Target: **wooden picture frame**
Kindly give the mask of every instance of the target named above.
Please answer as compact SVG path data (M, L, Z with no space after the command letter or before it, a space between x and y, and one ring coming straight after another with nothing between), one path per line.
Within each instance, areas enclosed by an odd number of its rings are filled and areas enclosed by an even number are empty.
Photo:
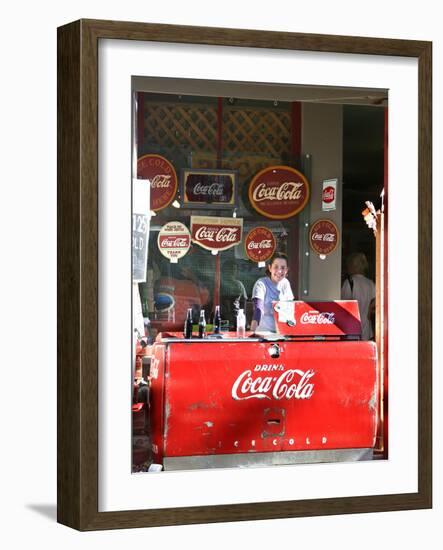
M90 20L81 20L58 28L58 432L58 522L80 530L89 530L267 519L427 508L432 507L432 370L431 281L432 273L432 197L431 180L432 152L431 81L432 47L431 42L231 29ZM146 41L275 49L407 57L417 59L419 68L418 173L418 370L418 492L353 497L155 509L109 512L98 512L98 483L99 471L98 448L98 246L98 43L101 39Z

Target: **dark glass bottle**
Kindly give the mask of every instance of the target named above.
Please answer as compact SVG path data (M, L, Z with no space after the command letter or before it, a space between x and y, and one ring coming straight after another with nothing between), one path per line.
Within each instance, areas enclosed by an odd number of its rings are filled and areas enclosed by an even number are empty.
M193 325L192 318L192 308L188 308L184 328L184 339L188 339L192 338L192 323Z
M200 313L199 324L198 328L199 332L199 338L206 338L206 325L205 314L204 310L201 310Z
M213 330L214 334L220 334L221 326L221 320L220 307L218 304L215 309L214 319Z

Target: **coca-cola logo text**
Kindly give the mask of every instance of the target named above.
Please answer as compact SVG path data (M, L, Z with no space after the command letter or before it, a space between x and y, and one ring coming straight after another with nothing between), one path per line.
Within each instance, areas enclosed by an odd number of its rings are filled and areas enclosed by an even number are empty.
M164 188L168 188L171 184L171 175L163 174L156 174L151 181L151 188L156 189Z
M204 240L216 242L229 242L233 243L239 241L239 228L236 227L234 228L225 227L217 228L202 226L195 233L195 239L200 240Z
M199 195L216 196L216 197L224 195L224 188L223 184L216 183L208 184L203 184L200 182L196 184L193 190L194 195Z
M312 237L311 237L313 241L333 242L334 242L336 237L335 234L329 233L322 234L314 232L313 231Z
M305 371L297 369L284 370L279 376L259 376L254 378L251 370L247 370L242 372L233 384L231 393L234 400L245 400L254 398L261 399L310 399L314 392L314 385L311 380L315 373L312 369Z
M254 241L249 242L247 246L248 250L267 249L269 249L273 247L273 243L270 239L268 240L264 240L260 242L252 242Z
M301 316L299 321L303 324L315 324L319 325L324 324L335 324L335 316L333 312L328 312L308 311L310 312L304 312Z
M254 190L252 195L254 202L260 202L266 200L276 201L291 200L289 201L300 200L302 197L302 192L304 184L303 182L298 183L294 182L286 182L274 187L267 186L267 183L260 183Z
M168 248L185 248L189 247L189 237L184 236L186 237L168 237L162 238L160 242L161 246L161 247Z

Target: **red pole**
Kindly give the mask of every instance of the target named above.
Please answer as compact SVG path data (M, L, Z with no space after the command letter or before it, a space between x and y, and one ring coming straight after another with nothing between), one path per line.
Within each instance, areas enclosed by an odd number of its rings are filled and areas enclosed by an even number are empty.
M384 410L384 423L383 427L384 451L384 457L388 458L388 328L388 239L388 203L389 199L388 186L388 107L385 107L384 112L384 195L383 199L384 205L384 269L383 278L384 282L383 287L384 303L383 318L384 348L384 398L383 402Z
M144 140L144 92L137 92L137 153L140 157L140 150L142 147Z
M217 167L219 170L222 166L223 140L223 135L222 137L223 129L223 100L219 97L217 100Z
M223 126L223 100L219 97L217 100L217 145L216 143L217 151L217 167L219 170L222 166L222 162L223 144L222 138ZM215 306L220 304L220 287L221 273L220 252L215 257L214 283L213 302L213 311L215 311Z

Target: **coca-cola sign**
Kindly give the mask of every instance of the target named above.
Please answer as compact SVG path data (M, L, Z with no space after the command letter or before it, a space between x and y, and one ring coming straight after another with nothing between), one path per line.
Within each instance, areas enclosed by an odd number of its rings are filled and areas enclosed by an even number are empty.
M356 337L361 335L361 327L358 302L354 300L339 300L319 302L315 301L273 302L274 315L277 333L293 337Z
M233 383L231 393L233 400L264 399L274 400L291 399L310 399L314 393L314 384L312 379L315 374L314 370L310 369L305 371L300 369L286 369L284 365L271 365L272 369L262 367L269 367L269 365L256 365L253 369L249 369L242 372ZM268 370L282 372L277 372L267 373ZM265 376L261 373L265 371Z
M160 252L173 263L175 263L186 254L189 250L191 242L190 232L186 226L180 222L172 221L164 225L160 230L157 241Z
M140 179L146 179L150 180L151 187L150 192L150 209L154 211L158 211L167 207L173 200L176 194L178 186L177 176L173 165L165 158L156 154L148 154L139 158L137 164L137 177Z
M266 262L273 254L276 247L276 242L272 231L265 227L254 227L248 234L245 239L245 250L249 259L255 262Z
M339 231L336 225L332 221L325 219L321 219L312 224L309 235L310 245L315 252L320 255L327 255L333 252L337 247L339 239Z
M286 166L271 166L259 172L252 180L249 186L249 200L254 209L265 217L273 219L285 219L293 216L299 213L306 205L309 199L310 193L309 183L304 175L294 168Z
M236 204L237 185L236 180L236 172L224 170L206 170L204 169L194 170L187 169L182 171L182 207L203 208L207 209L212 207L217 209L234 208Z
M330 180L323 180L322 203L322 211L331 211L336 209L337 179Z
M239 244L242 238L243 219L239 218L205 217L203 216L191 216L191 235L192 241L204 248L209 250L220 251L228 249Z

